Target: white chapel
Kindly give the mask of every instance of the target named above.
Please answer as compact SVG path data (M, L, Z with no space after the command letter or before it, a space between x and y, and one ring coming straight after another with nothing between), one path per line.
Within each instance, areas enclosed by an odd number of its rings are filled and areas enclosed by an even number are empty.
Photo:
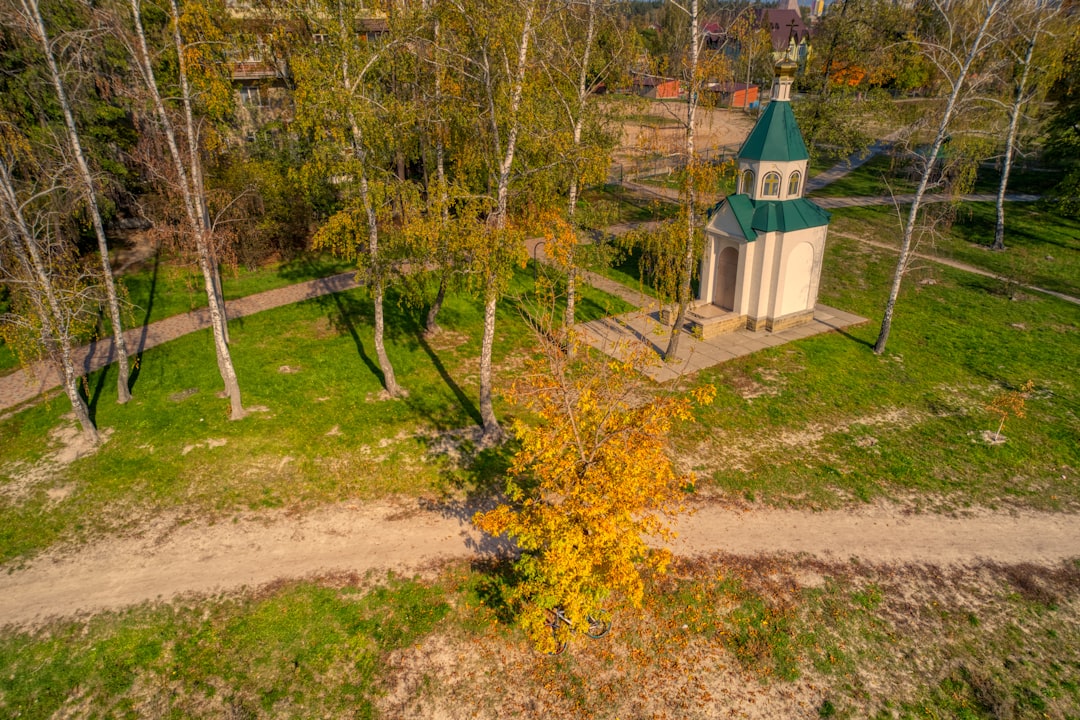
M739 177L736 194L728 196L709 211L700 276L699 294L690 318L696 332L705 338L743 328L755 331L775 331L813 321L828 225L830 214L803 196L809 154L789 104L796 63L786 59L777 64L772 98L739 151L737 159Z

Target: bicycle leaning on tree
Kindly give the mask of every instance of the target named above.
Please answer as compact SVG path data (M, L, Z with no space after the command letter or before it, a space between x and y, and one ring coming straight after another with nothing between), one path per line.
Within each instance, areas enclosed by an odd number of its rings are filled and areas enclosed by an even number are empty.
M569 644L569 635L579 630L558 606L547 611L547 617L544 624L551 629L555 644L555 649L547 654L558 655L564 652ZM583 631L586 636L593 639L600 639L609 633L612 624L609 611L599 610L594 614L587 615L587 626ZM569 632L560 632L564 624Z

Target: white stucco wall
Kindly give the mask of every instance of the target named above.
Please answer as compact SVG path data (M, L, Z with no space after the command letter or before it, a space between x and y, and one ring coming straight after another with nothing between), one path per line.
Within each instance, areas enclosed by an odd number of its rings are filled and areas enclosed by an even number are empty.
M817 300L827 226L785 233L774 232L761 234L752 242L745 242L729 210L724 217L725 206L713 219L706 230L706 245L702 261L698 301L702 303L713 303L717 287L717 263L720 253L727 247L735 248L739 255L733 312L761 322L812 309Z

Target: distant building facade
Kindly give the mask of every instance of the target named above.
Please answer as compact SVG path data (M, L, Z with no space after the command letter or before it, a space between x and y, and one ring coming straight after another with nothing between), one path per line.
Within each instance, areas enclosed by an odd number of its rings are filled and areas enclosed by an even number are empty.
M680 82L676 79L642 73L633 73L632 80L632 88L634 93L650 99L677 99L680 95Z

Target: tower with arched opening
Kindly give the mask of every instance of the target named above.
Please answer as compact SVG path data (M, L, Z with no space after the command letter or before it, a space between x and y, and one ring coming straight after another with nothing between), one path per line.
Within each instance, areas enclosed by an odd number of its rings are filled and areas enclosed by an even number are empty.
M738 153L737 191L710 209L701 268L698 301L691 317L704 338L743 327L753 330L778 330L813 320L830 214L803 196L809 155L789 103L796 64L786 59L777 64L772 98Z

